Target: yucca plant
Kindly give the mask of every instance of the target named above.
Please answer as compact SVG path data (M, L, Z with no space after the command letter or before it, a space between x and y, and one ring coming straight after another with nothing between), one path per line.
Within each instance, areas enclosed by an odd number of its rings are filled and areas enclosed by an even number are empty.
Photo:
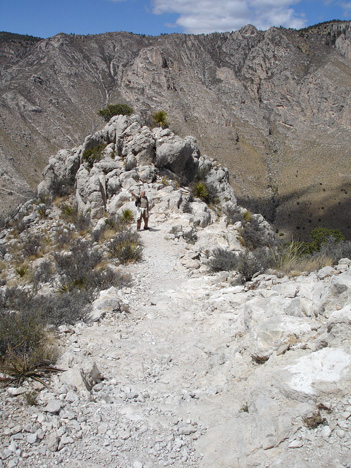
M205 202L207 202L209 199L209 191L207 185L203 182L198 182L194 187L192 193L195 198L198 198Z
M124 209L122 212L121 216L121 220L123 224L131 224L134 220L134 216L132 210L128 209Z
M4 385L15 385L18 387L26 380L31 379L40 382L43 386L47 387L47 385L43 379L50 374L64 371L53 366L50 359L34 360L34 361L24 353L21 355L17 355L15 351L9 348L8 348L4 362L0 364L0 370L3 375L0 380Z
M169 125L167 114L164 110L159 110L152 115L152 119L155 126L158 126L162 128L167 128Z

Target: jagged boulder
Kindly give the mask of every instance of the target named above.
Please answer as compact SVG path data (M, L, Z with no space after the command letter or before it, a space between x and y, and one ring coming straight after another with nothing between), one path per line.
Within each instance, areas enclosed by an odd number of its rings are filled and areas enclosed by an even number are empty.
M160 138L156 142L156 160L155 165L159 168L164 168L169 170L181 178L182 183L186 184L192 181L198 169L198 159L200 154L195 137L187 137L183 139L173 134L168 129L159 134Z
M37 188L37 193L39 198L43 198L56 191L56 184L64 184L71 185L73 184L80 165L80 160L79 153L74 149L72 150L60 150L57 155L50 158L48 166L45 169L43 174L44 178Z

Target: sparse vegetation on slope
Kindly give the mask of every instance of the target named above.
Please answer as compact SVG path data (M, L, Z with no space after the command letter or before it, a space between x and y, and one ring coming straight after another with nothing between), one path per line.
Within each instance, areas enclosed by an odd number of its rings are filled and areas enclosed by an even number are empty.
M105 109L99 110L98 115L99 115L104 118L104 119L107 123L113 116L120 115L125 115L129 116L133 113L133 109L129 106L126 104L116 104L114 105L108 105Z

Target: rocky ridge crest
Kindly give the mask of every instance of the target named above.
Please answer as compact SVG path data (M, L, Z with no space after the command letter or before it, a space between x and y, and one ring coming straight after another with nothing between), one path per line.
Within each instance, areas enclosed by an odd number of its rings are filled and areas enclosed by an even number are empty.
M110 103L126 102L146 119L156 110L165 109L175 132L180 135L195 135L203 152L207 152L229 168L232 184L240 203L263 215L283 232L294 233L295 238L307 236L311 228L322 226L341 229L349 237L351 228L345 221L345 212L349 211L350 85L350 22L332 22L299 31L275 28L260 32L251 25L236 32L195 36L175 34L158 37L139 36L128 33L110 33L94 36L60 35L25 46L20 50L6 42L0 44L3 60L1 71L1 106L0 155L2 168L1 189L5 206L15 207L17 200L30 196L30 190L39 182L41 169L45 167L49 156L59 149L79 144L84 136L97 130L101 126L96 112Z

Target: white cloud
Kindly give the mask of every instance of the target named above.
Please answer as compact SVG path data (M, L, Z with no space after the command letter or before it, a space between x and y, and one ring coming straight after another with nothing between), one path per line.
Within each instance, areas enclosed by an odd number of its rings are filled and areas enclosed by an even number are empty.
M350 14L351 10L351 2L341 2L340 4L343 9L344 9L347 14Z
M295 13L291 6L300 2L300 0L153 0L153 13L160 15L166 13L174 13L180 15L176 21L177 26L181 27L185 33L207 33L216 31L221 32L239 29L248 24L253 24L259 29L265 30L272 26L280 26L296 28L301 28L306 25L304 17Z

